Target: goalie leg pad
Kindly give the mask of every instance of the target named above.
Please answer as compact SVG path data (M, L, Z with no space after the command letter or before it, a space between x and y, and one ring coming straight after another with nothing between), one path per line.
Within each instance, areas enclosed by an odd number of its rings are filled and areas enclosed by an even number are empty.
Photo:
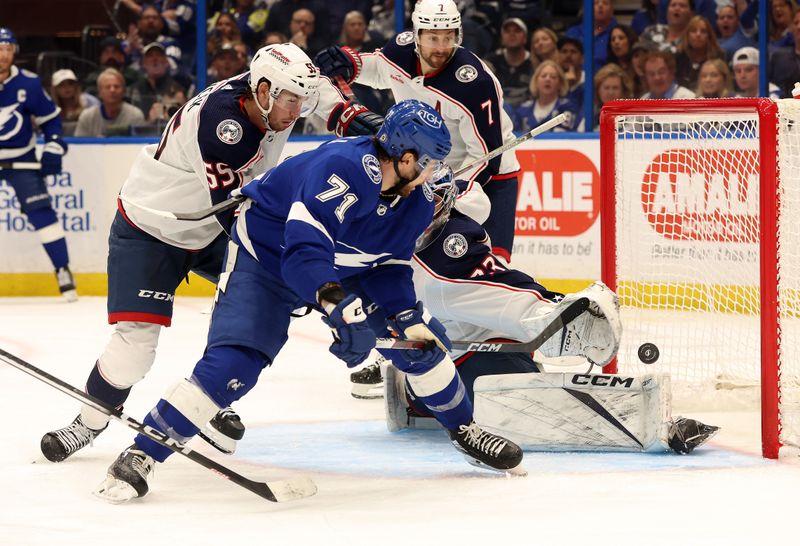
M543 344L540 350L545 357L582 356L594 364L603 366L612 360L618 351L622 329L619 313L619 304L617 295L601 282L597 281L586 289L573 294L569 294L554 307L548 310L542 309L543 313L535 317L524 318L521 322L527 332L534 337L567 305L576 299L586 296L590 301L589 309L565 326L560 334L554 335Z
M664 451L667 447L667 429L670 418L670 385L668 376L648 375L639 378L611 375L597 375L562 373L488 375L478 378L475 383L475 419L486 429L510 439L525 449L547 451Z

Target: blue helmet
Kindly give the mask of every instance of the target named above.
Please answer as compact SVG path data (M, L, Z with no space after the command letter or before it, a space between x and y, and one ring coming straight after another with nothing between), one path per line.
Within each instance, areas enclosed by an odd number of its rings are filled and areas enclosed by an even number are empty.
M416 153L418 160L423 168L428 160L442 162L449 153L452 146L449 132L440 114L432 106L413 99L399 102L389 109L384 122L376 136L378 142L385 152L392 158L400 158L404 152L409 151Z
M0 27L0 44L6 43L14 45L15 52L18 52L19 47L16 39L13 33L9 28L5 27Z

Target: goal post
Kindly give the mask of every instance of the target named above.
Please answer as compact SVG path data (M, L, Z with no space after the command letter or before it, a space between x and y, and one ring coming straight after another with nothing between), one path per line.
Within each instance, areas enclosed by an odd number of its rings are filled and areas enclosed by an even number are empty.
M731 399L744 399L747 389L760 393L763 456L777 459L781 445L798 445L800 436L800 255L800 100L737 99L624 100L608 102L601 111L600 126L602 198L601 215L602 280L620 295L624 333L618 359L605 368L605 372L636 373L670 372L678 400L682 395L692 400L720 398L720 391L732 391ZM636 355L639 344L653 341L662 351L657 363L645 368Z

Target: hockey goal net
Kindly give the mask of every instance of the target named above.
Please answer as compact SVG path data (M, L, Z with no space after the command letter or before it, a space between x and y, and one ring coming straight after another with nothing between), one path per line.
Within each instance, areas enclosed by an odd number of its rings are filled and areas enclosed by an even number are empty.
M602 244L602 279L620 295L624 333L619 357L606 371L634 374L661 371L672 375L674 401L705 401L710 409L720 409L719 400L760 402L763 456L777 458L781 447L800 445L800 100L740 99L660 100L612 101L601 112ZM653 342L660 350L660 358L648 367L641 363L636 351L642 343Z

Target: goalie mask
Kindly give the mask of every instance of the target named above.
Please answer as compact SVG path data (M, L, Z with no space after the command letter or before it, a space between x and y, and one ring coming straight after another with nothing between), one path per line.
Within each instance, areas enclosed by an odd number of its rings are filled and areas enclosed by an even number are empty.
M463 34L461 26L461 15L458 8L453 0L419 0L416 4L412 16L413 31L417 54L421 45L428 47L445 46L450 45L455 53L455 48L461 45ZM451 44L430 44L421 42L421 30L455 30L455 41Z
M318 90L320 79L319 70L305 53L296 44L284 43L263 47L256 52L250 64L250 85L256 104L268 128L268 116L274 105L293 112L299 111L299 117L306 117L312 113L318 104ZM267 108L263 108L257 99L258 84L265 80L270 86Z
M418 239L416 243L415 252L422 250L430 244L437 236L441 227L446 223L449 217L456 200L458 189L453 178L453 171L449 166L445 165L433 174L427 183L433 191L435 207L432 222Z

